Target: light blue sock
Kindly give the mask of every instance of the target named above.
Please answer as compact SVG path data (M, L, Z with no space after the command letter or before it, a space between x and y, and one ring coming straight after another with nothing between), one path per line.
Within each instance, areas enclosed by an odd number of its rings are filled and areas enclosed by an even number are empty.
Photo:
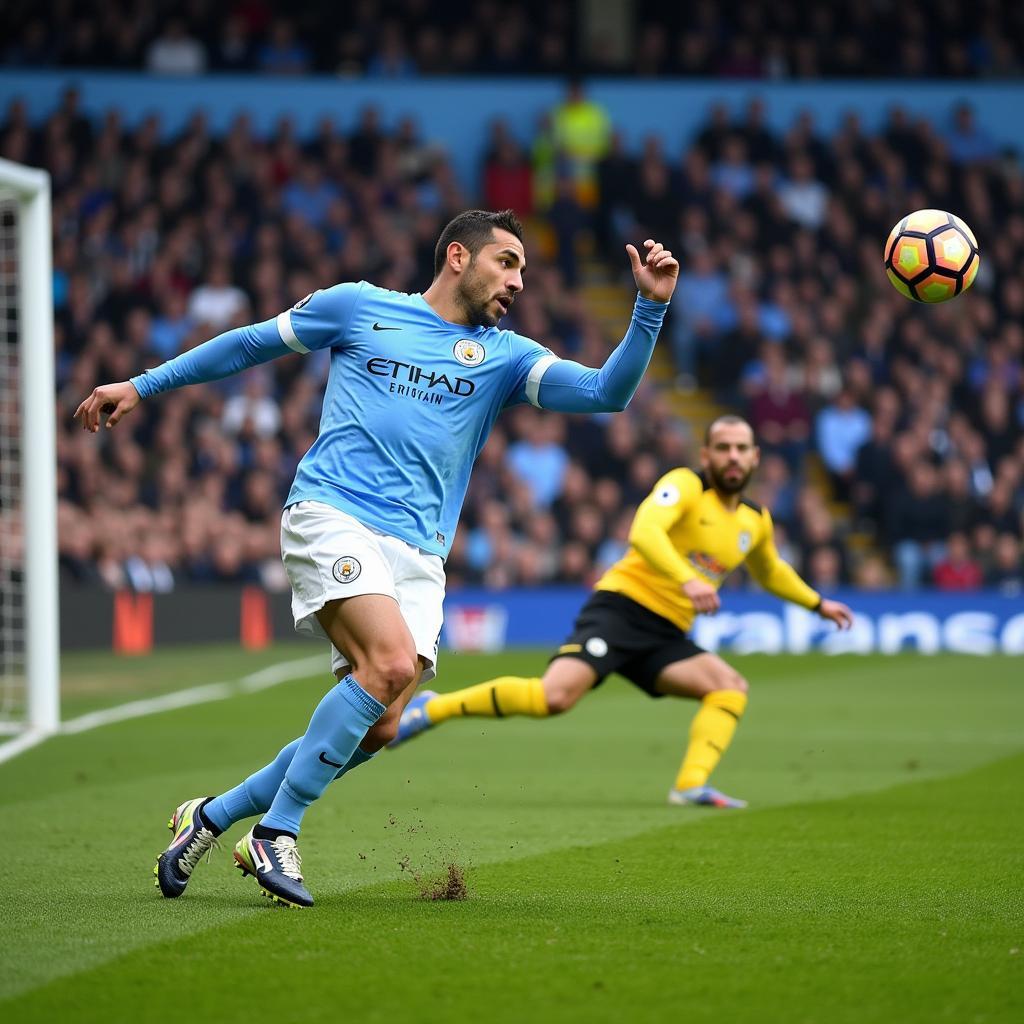
M241 784L213 799L202 810L207 820L223 832L237 821L267 811L290 763L301 741L301 737L292 741L283 748L272 762L248 777Z
M251 775L239 785L211 800L202 810L203 816L221 832L225 831L233 824L245 818L264 813L269 809L303 737L299 737L285 746L271 763ZM371 760L376 754L368 753L358 746L352 756L342 769L334 776L336 781L348 772Z
M336 780L341 778L347 773L363 764L367 763L375 757L377 752L372 753L368 753L361 748L363 747L357 747L352 756L342 769L335 776Z
M349 763L365 733L385 713L386 707L367 693L352 675L347 675L325 695L315 710L305 734L301 739L270 806L260 823L265 828L298 834L305 809L324 792L330 782L350 768Z

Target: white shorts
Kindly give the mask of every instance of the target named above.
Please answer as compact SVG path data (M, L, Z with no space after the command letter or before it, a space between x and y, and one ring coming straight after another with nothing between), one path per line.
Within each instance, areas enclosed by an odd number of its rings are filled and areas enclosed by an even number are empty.
M445 579L442 558L368 527L350 515L319 501L301 501L285 509L282 516L281 547L283 562L292 587L292 612L296 631L327 638L315 614L329 601L366 594L382 594L395 599L415 642L417 652L426 662L421 681L426 682L435 677L439 637L442 626ZM349 666L348 657L332 645L332 672Z

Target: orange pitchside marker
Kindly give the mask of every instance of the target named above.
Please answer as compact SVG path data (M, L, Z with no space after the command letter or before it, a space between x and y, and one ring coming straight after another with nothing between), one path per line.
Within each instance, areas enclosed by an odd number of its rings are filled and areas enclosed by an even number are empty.
M254 586L245 586L242 591L241 597L240 620L241 631L240 636L242 646L249 650L259 650L267 647L271 643L272 635L269 607L266 594L262 588Z
M147 593L136 594L126 591L118 591L114 597L113 638L113 648L116 653L124 655L136 655L151 652L153 644L153 602L152 595Z

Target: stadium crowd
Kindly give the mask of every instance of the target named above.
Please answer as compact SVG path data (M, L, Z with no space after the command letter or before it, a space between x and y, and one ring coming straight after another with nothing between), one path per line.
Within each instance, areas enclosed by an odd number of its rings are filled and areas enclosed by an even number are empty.
M773 509L780 549L817 587L912 585L1022 589L1024 287L1014 272L1024 254L1024 181L1017 161L998 153L964 107L946 133L894 111L884 133L867 137L852 114L834 138L819 138L809 114L776 138L755 101L742 113L716 109L699 135L668 154L652 139L641 153L625 153L613 134L592 167L598 193L575 187L557 153L552 191L550 141L538 137L527 150L497 124L482 155L482 198L488 206L516 205L530 220L531 277L507 324L579 360L599 365L613 343L589 310L577 278L584 238L613 274L624 271L620 240L670 237L685 266L664 338L676 355L683 392L701 383L754 422L765 457L751 496ZM396 289L419 291L430 282L433 244L446 219L481 197L463 195L443 151L423 143L409 120L387 131L370 109L347 135L326 120L315 138L300 141L285 121L272 138L256 138L242 116L225 136L215 139L198 113L178 139L166 142L153 119L128 129L113 110L96 126L80 115L73 90L44 125L29 124L23 103L13 103L0 130L0 155L48 168L53 176L59 408L59 522L62 572L70 580L161 590L186 581L261 581L270 588L286 586L278 556L279 509L298 459L315 436L327 356L289 357L225 382L186 389L147 403L100 443L71 425L72 410L97 382L125 378L234 325L270 318L318 286L363 277ZM524 407L505 414L477 465L448 571L450 581L494 586L589 582L624 550L632 509L665 469L695 461L699 442L673 414L670 397L646 383L625 415L569 419ZM957 209L985 241L982 271L970 294L928 311L898 296L881 272L880 245L901 213L927 204ZM828 470L832 494L813 479L815 458ZM869 537L866 550L850 544L850 532Z
M646 0L630 5L624 24L598 20L596 29L584 31L588 10L567 0L518 0L508 5L489 0L446 6L419 0L360 0L352 5L310 0L298 6L275 0L241 0L221 5L202 0L123 0L101 4L72 0L7 0L0 62L12 67L117 68L171 75L254 71L282 76L315 73L391 78L446 74L601 74L713 76L752 79L888 76L907 77L1015 77L1024 70L1024 8L1013 0L987 0L969 5L952 0L904 0L900 3L824 4L803 0L727 5L708 0L671 6Z
M756 99L741 113L717 107L680 162L650 144L639 160L614 153L603 164L601 208L607 231L631 236L664 223L676 223L684 267L676 294L671 338L684 389L699 380L731 408L745 408L771 464L760 485L777 517L807 551L803 565L814 579L850 581L849 548L826 512L793 502L787 480L799 487L807 451L817 451L837 499L852 505L852 530L868 535L888 552L902 586L1021 588L1020 548L1024 485L1024 289L1017 271L1024 256L1024 177L1017 155L1000 153L965 104L956 109L947 127L911 120L895 107L882 133L868 136L853 113L830 140L819 138L807 113L781 138L766 130L762 105ZM906 212L925 207L957 210L985 241L980 278L972 290L951 303L930 308L910 303L887 284L881 261L883 239ZM640 188L626 186L638 174Z

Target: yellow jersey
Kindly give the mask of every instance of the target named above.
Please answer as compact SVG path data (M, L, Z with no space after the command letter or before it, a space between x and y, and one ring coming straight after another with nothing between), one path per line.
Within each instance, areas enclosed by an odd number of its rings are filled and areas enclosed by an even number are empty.
M638 507L629 536L630 547L623 558L605 572L595 589L621 593L688 632L696 615L693 606L681 585L697 577L719 588L727 575L744 562L755 580L770 593L808 608L816 608L821 598L778 553L773 540L773 524L768 510L744 498L734 511L724 507L716 492L689 468L677 468L660 479L651 494Z

